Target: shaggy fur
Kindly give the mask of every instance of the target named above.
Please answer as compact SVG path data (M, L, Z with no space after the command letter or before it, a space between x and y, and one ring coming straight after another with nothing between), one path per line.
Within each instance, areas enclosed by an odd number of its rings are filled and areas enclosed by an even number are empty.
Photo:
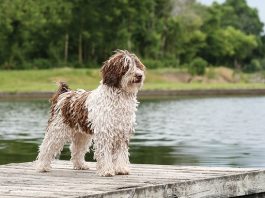
M72 91L65 83L60 83L58 90L51 99L51 113L44 139L40 147L36 163L36 167L38 171L43 172L49 171L51 167L51 162L61 151L65 143L71 142L70 151L71 149L71 159L74 169L89 169L84 158L93 140L94 157L97 161L97 173L102 176L112 176L116 174L129 174L129 158L128 147L130 136L134 132L135 118L138 103L135 96L142 85L145 77L144 72L145 67L135 55L126 51L119 50L104 63L101 70L102 76L102 80L98 88L90 92L83 90Z

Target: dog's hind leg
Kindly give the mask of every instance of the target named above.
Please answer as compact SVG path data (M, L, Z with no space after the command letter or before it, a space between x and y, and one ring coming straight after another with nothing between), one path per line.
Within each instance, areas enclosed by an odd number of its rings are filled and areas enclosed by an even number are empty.
M39 148L39 153L37 157L36 164L36 169L40 172L45 172L50 171L51 167L51 163L54 158L59 154L63 148L64 144L68 141L69 141L69 137L67 131L60 128L60 130L55 128L48 128L45 134L44 140L43 141Z
M73 136L71 146L70 145L71 154L71 160L73 164L73 168L77 170L82 170L89 169L88 165L85 161L85 157L86 151L87 153L90 145L91 145L92 139L90 134L82 133L77 133Z

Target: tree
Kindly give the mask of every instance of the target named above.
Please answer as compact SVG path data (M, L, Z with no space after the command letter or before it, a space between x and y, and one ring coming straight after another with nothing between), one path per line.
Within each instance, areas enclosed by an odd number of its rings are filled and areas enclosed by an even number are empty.
M207 13L203 17L204 22L202 28L203 32L205 32L207 36L206 41L206 47L201 50L199 54L210 63L214 65L224 65L237 66L246 64L250 63L252 58L260 58L265 55L260 53L262 44L261 41L261 34L263 29L263 25L259 18L257 10L249 7L245 0L226 0L226 2L222 4L215 3L211 6L207 8Z
M128 49L146 59L160 62L162 66L183 65L191 63L196 57L200 57L213 65L244 65L250 63L252 59L263 60L265 56L264 49L264 37L262 33L263 25L258 16L257 10L249 7L245 0L228 0L222 4L215 3L211 6L203 6L195 0L147 0L143 1L135 0L100 0L96 1L86 0L38 0L1 0L0 5L0 67L10 69L45 68L68 65L81 67L100 64L116 49Z
M58 60L63 48L58 44L62 41L61 36L61 30L63 26L65 26L70 7L64 0L58 0L55 2L51 0L43 0L39 1L29 0L16 0L12 1L4 0L0 4L0 23L1 27L0 33L2 39L0 43L0 49L3 55L0 60L0 64L7 68L26 68L30 66L29 61L34 62L34 59L54 59ZM60 46L58 51L55 46Z
M173 57L179 59L180 64L188 63L192 61L192 59L198 55L199 50L203 48L205 44L206 35L201 31L201 27L203 23L202 17L198 14L196 9L202 9L198 7L195 8L196 5L194 0L184 1L179 0L174 2L181 5L172 11L172 16L166 20L166 26L165 30L163 34L164 40L163 50L167 57Z
M246 0L226 0L222 7L223 9L222 22L222 26L227 27L227 26L231 26L242 31L247 34L250 34L258 36L263 32L263 28L264 24L261 21L259 17L257 9L249 7L247 4Z
M207 50L212 58L216 61L215 64L220 64L225 63L229 65L232 65L237 68L240 69L242 64L244 64L244 61L252 52L258 45L256 38L254 35L247 35L239 30L236 29L232 27L228 27L224 29L219 29L214 32L213 33L211 37L209 45Z

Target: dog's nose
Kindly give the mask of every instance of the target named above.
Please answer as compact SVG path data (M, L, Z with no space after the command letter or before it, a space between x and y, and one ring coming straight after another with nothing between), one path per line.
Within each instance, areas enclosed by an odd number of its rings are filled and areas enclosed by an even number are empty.
M141 78L142 80L142 74L135 74L135 77L140 80Z

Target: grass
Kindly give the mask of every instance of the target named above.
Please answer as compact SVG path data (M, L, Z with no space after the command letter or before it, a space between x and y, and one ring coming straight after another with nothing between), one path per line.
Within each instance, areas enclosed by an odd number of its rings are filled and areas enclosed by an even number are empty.
M42 70L5 71L0 71L0 92L22 92L45 91L54 91L56 88L56 82L60 81L64 81L68 83L72 89L82 88L89 90L96 88L98 86L100 79L100 74L98 69L81 69L63 68L58 69ZM195 82L189 83L177 82L167 77L168 74L173 75L180 70L173 69L160 69L158 70L148 70L145 84L143 88L148 90L161 89L167 89L171 90L175 89L179 90L204 89L265 89L265 83L249 83L245 82L231 83L205 83Z
M144 87L144 89L149 90L193 90L216 89L265 89L265 85L261 83L238 83L234 84L222 83L210 83L212 84L204 83L174 83L176 84L168 83L147 83Z
M43 91L51 91L56 89L56 82L60 81L64 81L68 83L74 89L79 88L83 88L90 89L94 88L98 85L99 79L99 74L98 70L94 69L87 70L83 69L76 69L65 68L61 69L39 70L8 71L0 71L0 92L20 92Z

